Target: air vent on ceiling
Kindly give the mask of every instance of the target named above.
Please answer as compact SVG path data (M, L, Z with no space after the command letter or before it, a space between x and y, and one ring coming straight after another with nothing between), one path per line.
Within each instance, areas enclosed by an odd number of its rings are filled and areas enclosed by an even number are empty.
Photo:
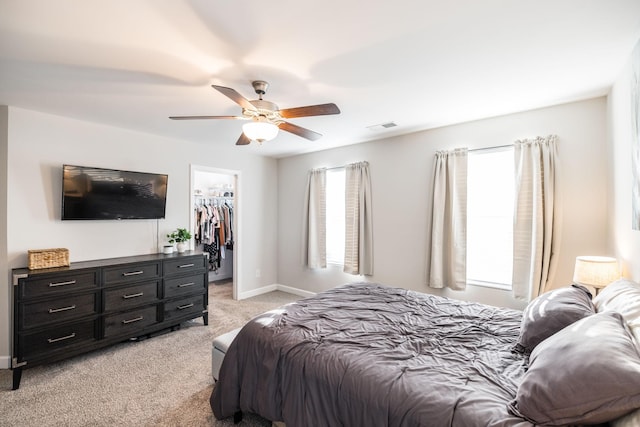
M388 122L380 124L375 125L367 126L368 129L374 131L378 131L398 126L397 125L396 123L391 121L392 122Z

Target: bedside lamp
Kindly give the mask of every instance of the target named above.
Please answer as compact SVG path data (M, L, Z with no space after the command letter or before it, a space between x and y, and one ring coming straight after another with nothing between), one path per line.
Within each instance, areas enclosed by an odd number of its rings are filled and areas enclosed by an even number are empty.
M578 256L576 259L573 278L575 283L596 288L596 295L598 290L605 287L610 283L620 278L619 268L617 259L609 257L595 256Z

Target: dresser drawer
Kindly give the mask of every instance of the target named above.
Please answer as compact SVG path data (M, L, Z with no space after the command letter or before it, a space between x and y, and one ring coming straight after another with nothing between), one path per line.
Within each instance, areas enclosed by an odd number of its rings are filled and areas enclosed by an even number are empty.
M20 295L21 299L60 294L67 294L71 292L88 289L94 289L98 287L98 270L83 270L85 271L71 273L44 275L37 275L36 277L27 279L21 279L22 286L20 286Z
M153 303L158 301L160 281L152 281L129 286L114 288L110 288L104 291L104 310L107 311L128 309L137 306Z
M206 291L205 280L205 274L199 274L197 275L193 275L168 279L164 279L164 297L167 298L196 293L202 293Z
M105 330L104 337L107 338L123 335L127 337L136 337L140 335L142 329L157 323L157 305L150 306L122 313L115 314L105 317Z
M197 255L199 256L183 257L164 261L164 275L167 276L169 275L186 274L206 269L206 258L202 255Z
M38 326L42 326L75 319L90 315L98 314L97 293L93 292L88 294L74 295L31 303L24 303L19 305L18 309L22 328L27 329Z
M164 309L164 321L178 320L184 317L189 317L187 316L196 317L202 314L205 309L205 295L197 295L189 297L165 302Z
M20 334L18 338L18 346L21 360L27 360L56 351L58 351L78 345L90 343L96 341L96 320L89 320L60 326L31 334Z
M103 282L105 286L127 282L132 282L147 279L159 278L160 274L160 262L153 262L151 263L143 263L123 265L116 267L103 268Z

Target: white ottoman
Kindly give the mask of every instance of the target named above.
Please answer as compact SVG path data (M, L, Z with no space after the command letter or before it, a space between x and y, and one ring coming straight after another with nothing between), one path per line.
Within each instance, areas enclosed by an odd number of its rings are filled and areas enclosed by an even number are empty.
M233 341L241 329L240 327L236 329L231 331L217 337L213 340L212 347L212 375L215 383L218 379L218 375L224 358L226 353L229 346Z

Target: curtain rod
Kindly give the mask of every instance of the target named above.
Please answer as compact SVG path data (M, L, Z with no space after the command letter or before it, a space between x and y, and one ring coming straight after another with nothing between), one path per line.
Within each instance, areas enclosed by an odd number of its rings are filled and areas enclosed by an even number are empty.
M367 161L362 161L360 162L356 162L341 166L330 167L326 167L316 168L318 169L333 170L340 169L344 169L351 165L355 165L359 163L369 164L368 163Z
M344 169L348 166L346 164L345 166L327 167L320 167L311 169L312 171L315 170L324 170L326 171L340 169Z
M503 145L490 147L478 148L473 149L469 149L466 151L471 152L482 151L499 149L504 148L513 147L513 144L506 144L508 145Z

